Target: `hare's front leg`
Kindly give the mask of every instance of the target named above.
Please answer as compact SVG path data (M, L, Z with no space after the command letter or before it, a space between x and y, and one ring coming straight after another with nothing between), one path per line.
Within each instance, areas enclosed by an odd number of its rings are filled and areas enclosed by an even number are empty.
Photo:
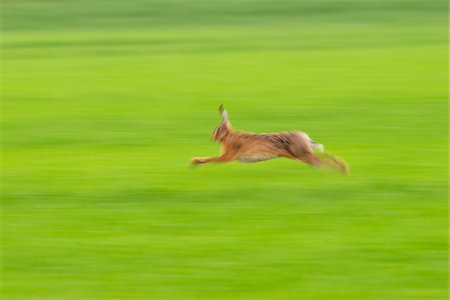
M213 162L220 163L228 162L233 160L234 158L233 156L225 154L224 154L220 156L208 157L196 157L191 160L191 163L195 165L209 163Z

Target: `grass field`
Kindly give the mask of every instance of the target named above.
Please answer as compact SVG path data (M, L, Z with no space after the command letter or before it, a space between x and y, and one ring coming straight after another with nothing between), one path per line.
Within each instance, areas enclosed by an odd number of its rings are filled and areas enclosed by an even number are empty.
M254 1L250 0L214 1L173 0L167 1L6 1L2 3L2 248L2 299L319 299L422 299L448 299L447 50L447 1L366 0L362 1ZM190 157L217 154L220 146L209 142L209 136L220 119L216 108L222 103L227 107L234 128L258 132L301 130L349 162L351 173L348 178L283 159L254 164L210 165L189 169Z

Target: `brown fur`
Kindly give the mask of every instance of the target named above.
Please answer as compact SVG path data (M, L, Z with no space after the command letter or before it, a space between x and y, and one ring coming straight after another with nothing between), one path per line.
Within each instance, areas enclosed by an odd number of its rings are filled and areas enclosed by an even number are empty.
M307 134L298 131L292 132L258 134L239 131L234 131L228 119L228 115L221 105L219 110L222 116L222 123L216 127L211 136L211 140L220 142L222 147L220 156L208 157L199 157L193 158L191 162L195 165L214 162L227 162L235 160L239 160L243 162L256 162L281 157L289 158L318 167L328 166L340 170L343 174L348 174L348 168L345 162L329 153L325 153L319 156L315 154L312 145L317 144L310 139Z

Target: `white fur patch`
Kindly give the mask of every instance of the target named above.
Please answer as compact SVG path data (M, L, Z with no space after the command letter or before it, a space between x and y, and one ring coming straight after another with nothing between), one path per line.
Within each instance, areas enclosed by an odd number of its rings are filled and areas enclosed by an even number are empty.
M324 146L321 144L316 144L312 143L311 146L312 148L318 150L320 152L324 152Z

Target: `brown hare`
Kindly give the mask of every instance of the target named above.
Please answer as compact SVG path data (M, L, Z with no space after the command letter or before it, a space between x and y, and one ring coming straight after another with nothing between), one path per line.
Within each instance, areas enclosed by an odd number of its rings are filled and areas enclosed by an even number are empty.
M211 141L219 141L222 145L221 155L210 157L196 157L192 159L191 163L195 165L214 162L221 163L237 160L248 163L262 161L282 157L289 158L318 167L328 166L338 170L345 174L348 174L348 168L346 163L342 160L329 153L324 152L323 145L316 143L305 133L298 131L275 133L269 133L257 134L233 130L229 120L227 111L220 105L219 110L222 117L222 123L216 127L211 136Z

